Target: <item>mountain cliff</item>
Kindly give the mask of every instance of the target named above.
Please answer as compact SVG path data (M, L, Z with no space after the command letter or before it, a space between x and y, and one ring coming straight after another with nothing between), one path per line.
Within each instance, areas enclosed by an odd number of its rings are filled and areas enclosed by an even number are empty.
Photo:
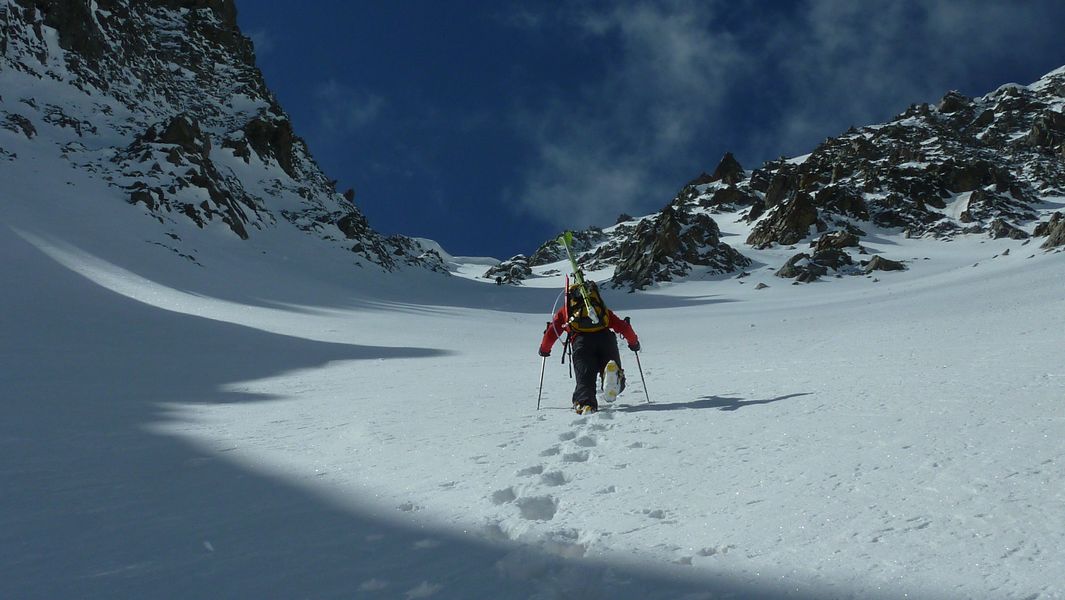
M406 266L446 271L438 253L405 236L384 237L373 230L352 202L354 195L337 193L335 182L324 175L256 67L253 43L238 30L233 0L15 0L0 7L3 32L0 49L0 163L61 160L106 182L113 195L93 201L129 203L152 216L160 224L156 236L175 251L194 259L192 246L173 226L187 220L203 230L222 228L241 238L265 235L289 225L353 254L354 263L394 270Z

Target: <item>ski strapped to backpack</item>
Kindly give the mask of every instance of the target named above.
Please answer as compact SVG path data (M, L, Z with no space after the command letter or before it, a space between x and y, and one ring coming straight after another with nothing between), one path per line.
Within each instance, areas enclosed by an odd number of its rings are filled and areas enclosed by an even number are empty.
M557 240L565 249L572 268L576 283L575 287L579 290L580 298L573 298L569 292L571 288L567 283L566 298L567 320L571 328L579 332L592 332L604 329L608 326L606 309L595 285L585 281L582 271L577 264L572 251L573 235L571 231L566 231Z
M609 325L609 314L597 287L594 282L586 282L583 294L578 286L574 285L571 290L567 307L567 323L571 331L575 333L590 333L605 330ZM590 304L591 310L587 309Z

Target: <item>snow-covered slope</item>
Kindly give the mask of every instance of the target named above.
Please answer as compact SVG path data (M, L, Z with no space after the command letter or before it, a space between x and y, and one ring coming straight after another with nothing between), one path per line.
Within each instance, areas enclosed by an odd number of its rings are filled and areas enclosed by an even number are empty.
M633 322L642 339L646 390L628 353L629 387L616 407L579 419L567 410L571 382L556 353L546 364L542 410L536 411L539 336L561 280L539 280L545 288L498 286L420 271L400 275L369 271L344 279L345 257L322 258L309 236L294 233L285 253L226 235L199 247L210 268L157 252L122 253L115 237L83 234L90 221L35 223L25 213L17 226L0 228L3 412L0 422L0 547L5 558L0 597L86 597L651 598L786 597L1054 598L1065 592L1053 566L1065 562L1065 496L1059 483L1062 457L1060 332L1065 324L1061 254L1036 252L1019 240L880 240L896 254L928 263L881 281L851 277L829 285L783 286L764 268L743 279L692 281L637 295L607 292L606 301ZM74 205L72 219L93 214Z

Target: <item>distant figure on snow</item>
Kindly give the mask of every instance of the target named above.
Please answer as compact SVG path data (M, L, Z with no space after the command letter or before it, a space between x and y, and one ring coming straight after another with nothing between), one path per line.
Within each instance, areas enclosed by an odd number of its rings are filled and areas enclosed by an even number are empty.
M563 332L567 332L576 384L572 399L574 409L580 414L598 411L597 377L602 376L604 384L604 399L610 403L624 388L625 382L616 335L620 333L626 340L631 351L637 352L641 349L638 337L628 321L619 317L604 305L596 283L585 281L584 288L587 292L587 302L582 292L580 284L571 285L566 292L566 301L545 330L539 351L540 357L550 356L553 345ZM589 315L588 307L594 311L597 318L593 320Z

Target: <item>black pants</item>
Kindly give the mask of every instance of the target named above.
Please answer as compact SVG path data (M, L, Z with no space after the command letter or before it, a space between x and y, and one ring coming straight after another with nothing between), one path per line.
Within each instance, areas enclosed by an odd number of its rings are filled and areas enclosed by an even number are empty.
M576 385L573 395L573 404L586 405L598 408L596 393L597 389L597 378L609 361L614 360L621 368L621 362L619 350L615 333L607 328L599 332L574 334L571 338L570 342L572 353L572 363L576 381Z

